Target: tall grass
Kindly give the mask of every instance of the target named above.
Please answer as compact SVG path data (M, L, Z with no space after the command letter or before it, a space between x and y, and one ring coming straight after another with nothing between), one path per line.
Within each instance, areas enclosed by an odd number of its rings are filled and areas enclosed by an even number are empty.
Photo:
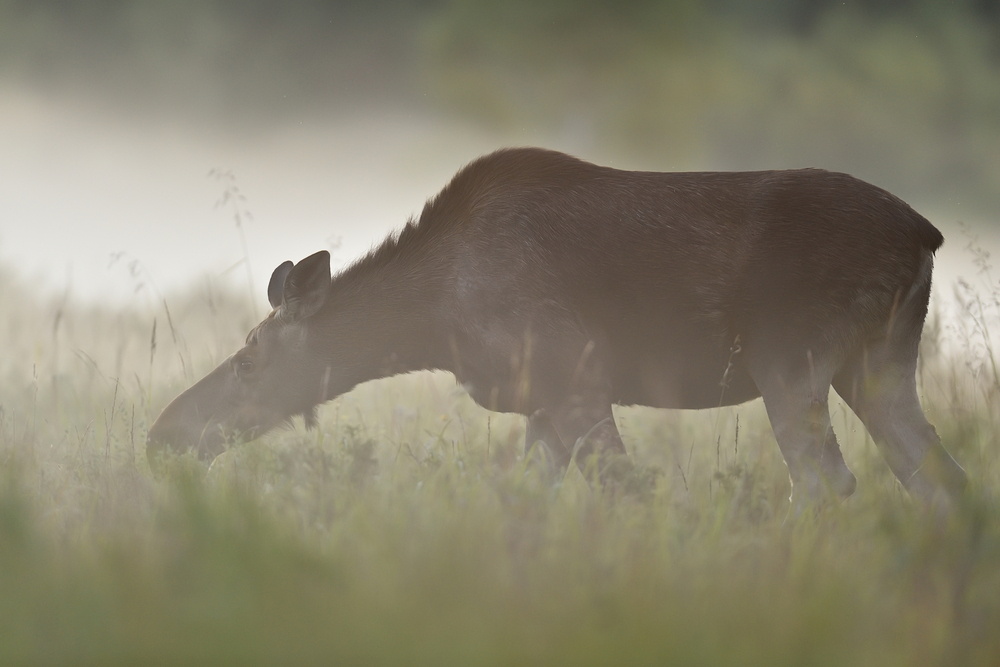
M445 374L417 374L366 385L324 407L315 432L297 425L225 453L209 467L188 459L174 462L164 481L151 478L142 449L147 427L166 401L237 347L251 322L245 299L207 286L145 310L84 309L69 301L46 301L8 275L0 283L0 326L7 350L0 374L0 664L454 664L917 665L996 664L1000 657L1000 514L998 506L997 381L983 346L943 345L950 326L929 326L921 372L924 405L947 445L971 474L971 492L951 518L933 517L909 501L848 409L834 401L833 422L860 487L854 498L816 513L787 517L788 477L759 402L718 411L690 412L620 409L616 415L639 470L630 495L612 500L591 491L575 470L555 489L545 484L521 458L522 420L479 410ZM985 294L975 320L988 325L997 314Z

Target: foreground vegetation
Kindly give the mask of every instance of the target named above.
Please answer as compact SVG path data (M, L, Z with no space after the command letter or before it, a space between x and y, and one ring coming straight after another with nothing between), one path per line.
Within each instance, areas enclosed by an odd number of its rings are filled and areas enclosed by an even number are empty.
M223 454L212 466L177 460L163 481L150 476L142 445L148 424L172 395L236 348L251 323L247 308L211 285L142 310L106 311L41 299L8 276L0 278L0 333L8 350L0 370L0 664L445 664L923 665L996 664L1000 656L1000 459L997 446L998 387L991 371L987 303L967 303L965 328L930 327L921 375L925 406L942 436L973 479L968 499L948 518L935 517L908 500L849 411L836 403L833 420L860 488L846 504L787 518L788 479L759 401L738 408L695 413L621 409L617 414L626 443L639 465L627 496L610 499L591 491L575 470L555 489L543 484L521 457L522 420L479 410L445 375L419 374L364 386L324 408L319 430L308 432L300 424ZM948 335L956 339L947 353L939 348Z

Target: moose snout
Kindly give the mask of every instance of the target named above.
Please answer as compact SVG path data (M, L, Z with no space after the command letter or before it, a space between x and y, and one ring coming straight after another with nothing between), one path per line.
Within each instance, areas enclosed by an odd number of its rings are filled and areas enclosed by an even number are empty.
M165 456L194 452L199 459L210 459L224 450L224 438L219 428L212 428L200 423L193 423L183 419L178 419L168 408L151 426L147 436L146 447L147 460L154 473L159 472L159 464Z
M184 424L165 420L161 415L150 428L147 438L147 456L151 457L168 451L177 452L182 452L197 448L198 441Z
M178 396L166 406L150 428L147 435L146 452L150 466L156 473L157 461L167 454L181 454L193 452L201 459L211 459L225 449L225 437L220 420L220 412L224 412L227 379L229 372L227 360L199 382Z

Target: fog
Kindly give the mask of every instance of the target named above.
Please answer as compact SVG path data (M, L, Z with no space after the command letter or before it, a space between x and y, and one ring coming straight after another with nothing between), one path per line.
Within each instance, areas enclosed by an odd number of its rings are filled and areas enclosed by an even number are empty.
M155 301L209 279L247 289L247 260L260 309L268 276L275 265L328 247L341 267L412 217L461 165L500 146L538 144L627 169L747 169L815 166L851 172L901 195L943 229L948 240L939 258L938 295L946 295L958 274L979 280L965 248L970 237L995 250L995 209L1000 199L1000 65L996 9L989 3L959 3L947 10L898 8L891 3L771 2L756 14L749 3L637 3L635 10L604 2L511 3L385 2L368 5L307 3L243 5L219 1L190 7L121 1L97 3L7 3L0 6L0 265L47 293L121 305ZM218 204L234 186L245 199Z
M1000 269L990 269L1000 248L1000 1L991 0L287 0L0 0L0 664L313 664L519 664L748 664L995 664L1000 651L1000 339ZM917 374L921 407L971 481L965 498L950 505L910 502L861 420L831 391L830 421L858 490L847 502L789 509L790 476L762 400L707 411L618 406L580 438L565 439L580 456L613 425L633 463L551 477L523 447L566 430L542 412L531 429L520 415L485 411L446 373L413 373L361 385L316 410L259 439L250 427L210 464L144 452L155 421L173 399L235 352L266 308L267 281L274 266L328 248L340 269L417 214L462 165L500 146L542 145L613 167L650 170L744 170L819 167L853 174L907 200L944 232ZM265 374L228 376L247 414L308 403L308 382L286 396L266 344L252 350ZM892 399L891 437L930 438L912 407ZM519 395L529 389L530 344L514 360ZM195 415L230 435L215 409L184 399ZM737 347L720 376L720 404L739 363ZM566 402L570 413L595 414L593 396ZM573 379L591 385L588 346ZM941 471L940 453L905 482ZM787 418L777 423L792 444L803 429ZM891 396L892 384L859 386L863 394ZM900 467L916 457L881 448ZM817 395L806 416L823 422ZM285 368L308 377L307 359ZM779 418L797 402L778 400ZM587 484L595 471L612 483Z
M235 218L239 215L260 300L272 268L285 259L297 260L323 247L331 250L338 265L357 257L420 210L423 204L464 162L501 144L498 139L468 123L400 110L374 108L321 121L275 122L253 137L233 138L167 122L147 122L135 117L108 118L108 114L56 102L24 89L6 91L0 106L0 142L5 148L0 159L0 209L3 213L0 259L47 292L69 291L81 299L125 304L138 297L162 298L166 293L193 286L207 274L242 287L246 282L243 250ZM229 187L235 187L245 199L222 201Z

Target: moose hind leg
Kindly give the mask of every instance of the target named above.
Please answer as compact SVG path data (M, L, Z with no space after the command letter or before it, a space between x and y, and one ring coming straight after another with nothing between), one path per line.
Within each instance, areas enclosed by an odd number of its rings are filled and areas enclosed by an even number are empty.
M561 478L565 473L571 458L571 453L565 446L556 430L551 418L546 410L540 409L528 416L525 437L525 458L531 460L533 456L537 460L539 454L543 455L547 473L557 478Z
M863 422L895 476L912 495L930 501L941 489L954 499L960 496L967 483L966 473L943 447L934 427L926 420L919 402L915 378L916 352L902 360L894 359L900 351L884 346L863 352L834 379L834 388Z
M813 371L807 370L797 377L793 374L769 374L766 380L758 382L775 437L787 465L792 484L792 511L800 511L809 503L821 502L831 496L848 497L855 491L856 479L847 466L831 425L828 405L829 379L817 379Z

